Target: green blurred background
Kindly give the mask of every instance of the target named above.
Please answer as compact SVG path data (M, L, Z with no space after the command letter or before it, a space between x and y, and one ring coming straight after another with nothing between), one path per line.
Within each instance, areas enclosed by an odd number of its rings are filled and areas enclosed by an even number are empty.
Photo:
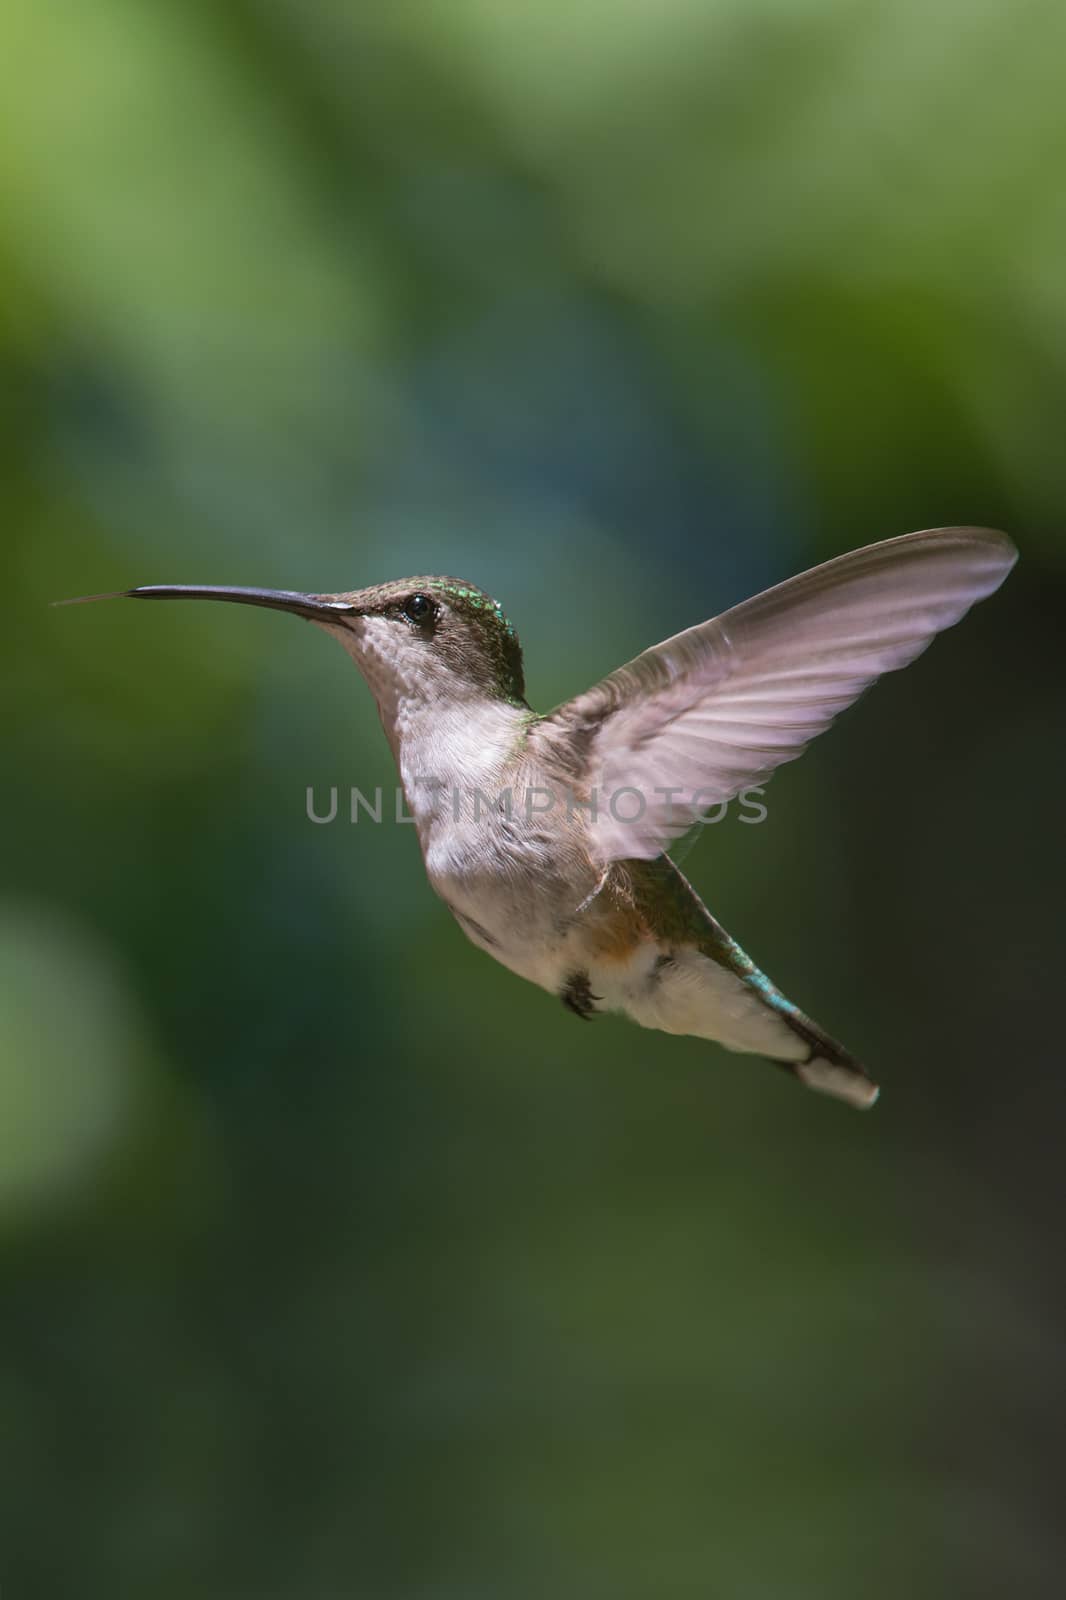
M4 1595L293 1600L777 1600L1062 1593L1061 1408L1063 1389L1061 870L1066 348L1066 13L1051 2L691 0L388 3L384 0L7 0L0 57L0 497L5 720L0 941L0 1579ZM685 864L716 912L787 991L870 1062L886 1093L865 1119L755 1062L608 1021L589 1029L469 946L427 888L411 828L309 824L304 790L395 781L370 696L335 645L289 618L213 607L47 609L52 598L146 582L234 582L330 591L426 571L458 572L501 596L524 638L532 703L544 709L646 646L817 560L912 528L969 520L1008 528L1023 556L1005 589L772 783L765 825L709 828Z

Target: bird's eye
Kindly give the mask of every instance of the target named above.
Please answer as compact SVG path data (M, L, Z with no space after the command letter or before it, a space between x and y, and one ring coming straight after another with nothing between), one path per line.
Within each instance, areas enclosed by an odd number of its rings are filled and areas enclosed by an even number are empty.
M410 596L403 605L402 614L410 621L419 626L424 626L436 616L436 606L432 598L424 593L419 592Z

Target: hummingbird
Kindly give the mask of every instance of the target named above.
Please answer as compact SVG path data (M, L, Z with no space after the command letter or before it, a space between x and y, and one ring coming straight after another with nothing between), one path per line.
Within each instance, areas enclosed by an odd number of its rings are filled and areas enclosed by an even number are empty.
M585 691L543 715L529 707L519 638L498 601L471 583L440 576L409 578L350 592L325 594L243 587L149 586L81 599L214 600L278 609L309 620L339 641L360 670L376 702L416 829L429 882L471 941L507 968L553 994L581 1020L619 1011L644 1028L705 1039L769 1059L805 1085L861 1108L872 1105L880 1091L860 1061L781 992L716 920L671 858L670 848L708 814L791 761L881 674L901 668L1003 582L1018 553L1003 532L956 526L912 533L841 555L653 646Z

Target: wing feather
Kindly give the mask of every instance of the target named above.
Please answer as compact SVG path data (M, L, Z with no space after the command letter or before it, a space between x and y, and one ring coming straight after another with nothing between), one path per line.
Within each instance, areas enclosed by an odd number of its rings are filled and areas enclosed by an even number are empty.
M550 715L548 728L568 735L596 794L598 813L589 830L593 857L598 861L658 856L708 809L767 779L778 766L793 759L880 675L907 665L942 631L1000 585L1016 560L1017 550L1003 533L974 527L923 531L867 547L818 566L654 647Z

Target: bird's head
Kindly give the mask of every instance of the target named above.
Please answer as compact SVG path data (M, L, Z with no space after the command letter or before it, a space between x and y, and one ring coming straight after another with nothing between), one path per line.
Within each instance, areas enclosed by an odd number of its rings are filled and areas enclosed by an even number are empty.
M399 705L413 702L494 700L524 705L523 661L519 640L498 602L472 584L448 577L421 577L401 580L347 593L315 594L281 590L206 586L149 586L119 592L120 596L138 599L193 599L223 601L283 610L315 622L339 640L361 670L386 717L394 716ZM119 596L85 596L86 601Z

